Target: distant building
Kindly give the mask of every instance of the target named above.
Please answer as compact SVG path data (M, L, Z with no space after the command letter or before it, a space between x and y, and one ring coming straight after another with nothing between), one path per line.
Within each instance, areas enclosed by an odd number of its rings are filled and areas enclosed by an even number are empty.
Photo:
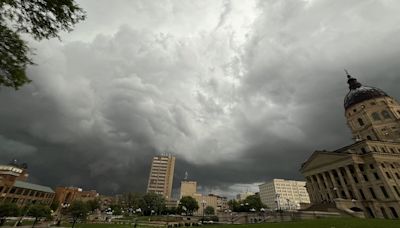
M197 191L197 182L195 181L181 181L180 196L181 199L184 196L193 196Z
M241 201L245 200L248 196L255 195L255 194L256 193L252 192L247 191L247 192L240 193L236 195L236 199L237 201Z
M153 192L165 196L166 200L170 200L171 198L173 179L174 174L175 158L171 155L162 155L153 157L148 183L147 192Z
M315 151L303 165L300 170L307 180L307 189L311 198L312 208L326 208L330 206L348 213L359 214L369 218L382 218L399 219L400 215L400 105L396 100L377 88L362 85L354 78L348 75L349 91L344 100L345 116L354 138L355 143L334 151Z
M51 204L55 195L53 190L49 187L36 184L30 183L26 181L28 177L27 168L26 164L20 165L13 163L8 165L0 165L0 203L10 202L22 206L33 203L40 203L48 205L52 205Z
M281 179L273 179L272 181L259 185L261 201L271 209L282 210L295 210L300 209L301 204L310 204L310 199L306 189L306 182L302 181L287 180Z
M190 196L194 198L197 202L199 206L199 210L194 214L201 215L203 214L203 207L206 208L204 207L210 206L214 208L215 212L219 212L224 211L228 209L227 200L227 198L213 194L205 195L200 194L202 193L197 193L197 182L195 181L190 181L184 180L186 181L181 181L181 189L180 194L181 198L185 196Z
M85 202L91 200L97 199L100 195L94 190L87 191L83 191L82 188L74 187L57 187L55 192L55 201L59 203L61 205L69 205L74 201L83 201Z

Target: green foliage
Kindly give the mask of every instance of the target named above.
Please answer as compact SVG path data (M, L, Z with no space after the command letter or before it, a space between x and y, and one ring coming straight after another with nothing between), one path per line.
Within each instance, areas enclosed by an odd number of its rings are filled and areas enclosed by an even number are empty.
M88 211L87 204L82 201L73 201L68 209L68 213L73 219L75 221L79 219L83 219L82 220L86 219L86 218Z
M113 211L113 215L121 215L122 213L121 205L113 204L114 205L110 205L111 210Z
M260 196L257 193L256 195L252 195L247 197L242 203L250 209L254 208L255 209L258 211L262 208L267 208L267 206L262 203L261 200Z
M210 206L207 206L204 210L204 214L207 215L214 215L215 214L215 210L214 207Z
M247 212L254 208L256 211L260 211L261 208L267 208L267 206L262 203L259 195L250 195L252 196L248 196L245 200L239 201L233 200L229 200L228 203L229 208L234 212Z
M157 214L161 214L166 209L165 202L165 198L162 196L158 194L151 192L149 192L143 196L143 201L144 205L141 207L144 212L145 215L150 215L152 210Z
M96 211L95 210L100 208L100 201L97 199L92 199L94 200L90 200L86 202L87 208L88 210L92 212L92 211Z
M60 204L57 200L53 200L52 204L50 206L51 210L56 211L60 205Z
M189 196L185 196L181 198L179 206L179 210L191 215L200 208L197 202L193 197Z
M75 24L85 19L85 12L72 0L0 0L0 86L12 87L16 89L31 81L26 77L25 69L27 65L33 64L29 56L31 52L25 41L21 39L21 34L24 33L30 34L34 39L38 40L59 37L58 33L62 31L70 32Z
M51 210L49 206L42 204L32 204L27 207L27 215L31 216L35 218L35 220L33 223L32 228L35 225L39 218L51 218Z
M141 208L145 206L145 203L143 197L144 195L140 193L126 193L122 196L123 206L127 208L131 208L134 210Z
M18 206L14 203L2 203L4 204L0 204L0 218L4 217L15 216L19 216L20 214L20 210Z

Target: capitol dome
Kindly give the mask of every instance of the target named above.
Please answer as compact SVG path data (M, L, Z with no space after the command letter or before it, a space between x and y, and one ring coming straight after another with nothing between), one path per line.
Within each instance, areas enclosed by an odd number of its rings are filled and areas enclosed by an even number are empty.
M386 93L380 89L373 87L368 86L364 86L360 83L354 78L348 74L347 76L348 78L348 82L350 91L348 93L345 97L344 101L344 105L345 109L347 109L352 106L356 104L360 103L364 101L376 98L389 96Z

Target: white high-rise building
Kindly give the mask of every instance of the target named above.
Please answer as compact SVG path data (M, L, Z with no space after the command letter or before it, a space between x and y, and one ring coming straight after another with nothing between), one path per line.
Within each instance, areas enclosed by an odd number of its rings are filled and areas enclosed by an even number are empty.
M310 199L308 193L305 186L307 182L303 181L299 181L279 179L273 179L272 181L259 185L260 195L261 201L271 209L282 210L295 210L300 209L300 204L310 204Z

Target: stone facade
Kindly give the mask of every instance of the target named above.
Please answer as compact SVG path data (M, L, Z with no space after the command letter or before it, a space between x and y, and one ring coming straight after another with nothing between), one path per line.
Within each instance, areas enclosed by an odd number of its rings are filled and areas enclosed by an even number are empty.
M337 208L352 214L361 214L362 217L399 219L400 215L400 106L397 101L382 91L372 87L364 87L349 75L350 92L345 99L345 115L349 126L356 142L353 144L334 151L316 151L302 166L300 171L306 178L306 187L313 205L333 205Z

